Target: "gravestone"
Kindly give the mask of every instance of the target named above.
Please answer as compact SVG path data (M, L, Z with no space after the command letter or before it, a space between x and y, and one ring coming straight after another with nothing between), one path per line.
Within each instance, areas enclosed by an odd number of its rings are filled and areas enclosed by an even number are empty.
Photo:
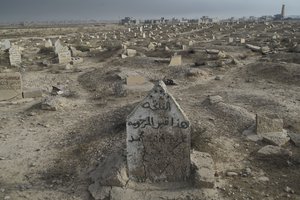
M61 44L60 39L58 39L55 43L54 45L55 49L55 54L58 54L59 52L63 47Z
M22 61L21 60L21 54L19 50L19 47L15 45L13 46L9 49L9 53L10 65L13 66L19 67L20 66Z
M59 64L65 64L70 63L72 58L71 57L71 53L68 48L69 47L63 47L59 50L58 55Z
M45 43L45 47L48 48L52 47L53 45L51 40L49 38Z
M172 56L169 66L178 66L182 65L182 56L180 55L175 55L173 56Z
M11 48L11 44L9 40L6 39L6 40L1 41L0 44L0 49L2 50L6 50Z
M16 98L22 98L22 81L21 74L17 72L18 73L0 73L0 101L13 99Z
M171 94L168 93L166 86L161 80L154 87L147 96L133 111L128 117L126 125L127 135L127 161L130 179L143 182L146 181L158 182L165 181L173 182L178 181L184 181L188 179L190 175L190 123L186 116Z

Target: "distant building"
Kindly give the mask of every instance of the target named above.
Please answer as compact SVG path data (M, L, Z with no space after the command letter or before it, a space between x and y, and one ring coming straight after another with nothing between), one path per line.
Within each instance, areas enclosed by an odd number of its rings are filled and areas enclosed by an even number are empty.
M139 24L139 21L130 17L125 17L125 18L120 20L120 23L123 25L127 24L125 25L134 24Z

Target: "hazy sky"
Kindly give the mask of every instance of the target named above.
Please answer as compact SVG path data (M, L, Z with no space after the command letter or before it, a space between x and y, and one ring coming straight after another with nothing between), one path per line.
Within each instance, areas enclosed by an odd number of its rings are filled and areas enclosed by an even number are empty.
M206 15L216 17L225 17L234 16L238 17L243 16L250 16L273 15L279 13L283 2L286 6L286 15L300 15L300 0L0 0L0 21L5 22L3 21L51 20L76 19L119 19L128 16L136 17L141 19L150 18L158 18L162 16L167 17L199 17Z

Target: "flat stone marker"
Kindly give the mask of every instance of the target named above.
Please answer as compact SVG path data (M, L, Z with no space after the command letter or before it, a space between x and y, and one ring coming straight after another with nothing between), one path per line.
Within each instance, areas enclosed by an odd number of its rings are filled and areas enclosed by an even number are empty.
M175 55L173 56L172 56L169 66L178 66L182 65L182 56L180 55Z
M173 182L178 181L184 181L188 179L190 175L190 122L173 97L168 92L164 83L160 80L154 87L147 96L133 111L128 117L126 126L127 134L127 161L129 172L129 176L131 180L139 181L143 182L148 181L156 182L165 181Z
M0 73L0 101L13 99L16 98L22 98L22 81L21 74L17 72L15 73Z

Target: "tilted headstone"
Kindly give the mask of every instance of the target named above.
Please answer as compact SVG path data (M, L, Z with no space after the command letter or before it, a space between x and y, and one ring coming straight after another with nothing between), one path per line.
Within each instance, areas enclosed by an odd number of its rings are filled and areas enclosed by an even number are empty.
M22 98L22 81L21 74L17 72L18 73L0 73L0 101L13 99L16 98Z
M14 45L9 49L9 53L10 65L13 66L19 67L20 66L22 61L21 58L21 54L18 46Z
M148 180L154 182L168 181L172 182L177 181L184 181L188 179L190 174L190 123L186 116L171 94L168 93L166 86L162 81L159 81L149 93L146 98L139 103L139 104L127 118L126 130L127 132L127 160L129 175L132 180L144 182Z

